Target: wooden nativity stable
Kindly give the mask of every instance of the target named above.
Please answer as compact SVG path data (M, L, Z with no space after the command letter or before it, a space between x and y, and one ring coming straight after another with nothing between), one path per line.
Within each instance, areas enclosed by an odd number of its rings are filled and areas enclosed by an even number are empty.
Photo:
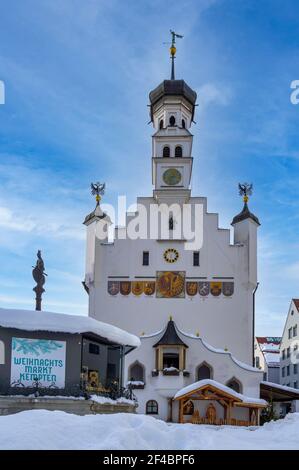
M253 399L236 392L228 387L213 380L201 380L190 385L177 392L173 400L179 423L185 423L219 425L252 426L259 426L260 418L260 411L267 406L267 401L260 399Z

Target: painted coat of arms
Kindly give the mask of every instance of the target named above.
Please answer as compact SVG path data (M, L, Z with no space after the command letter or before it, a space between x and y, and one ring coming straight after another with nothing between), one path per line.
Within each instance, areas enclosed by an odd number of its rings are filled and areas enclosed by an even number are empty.
M181 298L185 297L185 272L181 271L157 271L157 285L156 296L159 298Z
M141 295L143 293L144 289L143 281L133 281L132 284L132 293L137 296Z
M219 296L221 294L222 288L222 282L210 282L210 290L212 295L215 296Z
M228 296L232 296L234 292L234 282L223 282L222 290L223 294L223 295Z
M120 288L119 281L108 281L108 293L111 295L117 295L119 292Z
M131 281L121 281L120 284L120 293L123 295L129 295L131 292Z
M156 285L155 281L147 281L145 282L144 283L144 293L147 295L153 295L155 292L155 285Z
M204 297L208 295L210 292L210 283L208 282L199 282L198 285L198 291L200 295Z
M197 294L198 290L198 284L197 282L193 282L190 281L186 282L186 291L189 296L193 296Z

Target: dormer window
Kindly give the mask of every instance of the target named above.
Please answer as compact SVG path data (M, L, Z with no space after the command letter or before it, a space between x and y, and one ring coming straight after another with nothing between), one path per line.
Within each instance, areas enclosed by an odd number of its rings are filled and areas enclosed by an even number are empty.
M181 146L176 146L175 149L175 157L180 158L182 158L183 155L182 148Z
M159 123L159 128L160 130L163 129L164 126L164 122L162 118Z
M169 124L171 127L175 126L175 121L176 123L175 117L172 115L171 117L170 115Z
M165 146L163 149L163 157L165 158L169 158L170 156L170 148L169 146Z

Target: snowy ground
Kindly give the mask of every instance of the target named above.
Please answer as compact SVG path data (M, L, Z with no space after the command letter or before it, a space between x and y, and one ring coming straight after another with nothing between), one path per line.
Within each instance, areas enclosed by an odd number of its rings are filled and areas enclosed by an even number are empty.
M169 424L148 416L133 414L94 415L79 416L57 411L33 410L7 416L0 416L0 449L110 449L115 450L149 449L153 450L198 449L202 450L211 449L299 449L299 413L288 415L285 419L270 423L260 428L218 427L202 425L181 424Z

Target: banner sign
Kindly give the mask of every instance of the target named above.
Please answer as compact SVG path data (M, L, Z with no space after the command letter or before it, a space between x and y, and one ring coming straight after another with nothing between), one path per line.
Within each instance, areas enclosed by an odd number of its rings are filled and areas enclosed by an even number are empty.
M28 387L35 387L37 382L39 387L56 388L65 388L66 342L62 341L37 339L21 338L12 337L12 343L11 366L11 386Z

